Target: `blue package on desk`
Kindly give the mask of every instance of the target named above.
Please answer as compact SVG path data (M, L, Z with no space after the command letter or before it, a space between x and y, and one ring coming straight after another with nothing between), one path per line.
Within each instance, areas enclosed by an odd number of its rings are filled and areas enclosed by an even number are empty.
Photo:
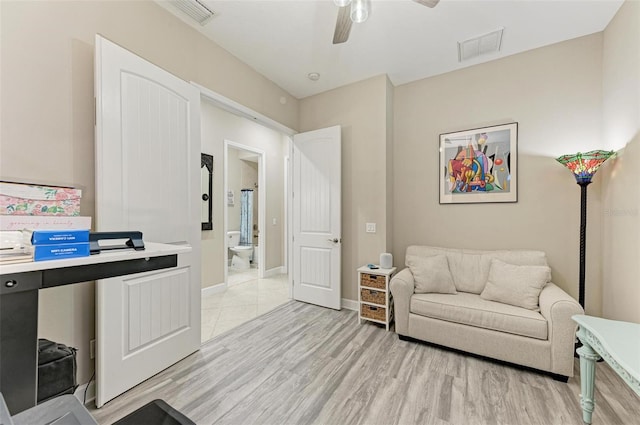
M87 242L83 242L79 243L55 244L34 245L32 248L33 256L34 261L42 261L60 259L66 259L80 257L85 257L90 255L90 244Z
M76 243L89 242L89 229L85 230L25 230L24 232L27 240L29 240L32 245L47 244Z

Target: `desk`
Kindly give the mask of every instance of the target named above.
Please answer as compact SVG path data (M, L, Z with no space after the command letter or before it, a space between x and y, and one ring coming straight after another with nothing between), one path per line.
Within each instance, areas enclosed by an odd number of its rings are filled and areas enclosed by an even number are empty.
M595 376L595 362L602 357L612 368L636 393L640 396L640 324L616 321L583 315L575 315L571 317L579 326L577 335L583 345L577 351L580 356L581 404L583 411L583 421L590 425L592 421L592 416L595 406L594 394Z
M36 405L37 391L38 295L40 289L168 268L177 267L177 254L191 252L191 247L187 245L175 245L152 243L146 243L146 249L141 251L127 250L109 251L88 257L14 264L0 266L0 391L4 396L10 412L14 415L28 408Z

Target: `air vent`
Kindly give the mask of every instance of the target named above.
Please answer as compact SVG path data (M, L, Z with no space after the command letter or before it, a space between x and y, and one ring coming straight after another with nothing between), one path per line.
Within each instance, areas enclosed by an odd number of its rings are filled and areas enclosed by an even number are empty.
M501 47L501 44L504 28L499 28L498 30L475 37L458 43L458 52L459 62L465 61L476 57L482 55L499 51Z
M190 17L203 26L215 15L211 10L198 0L172 0L171 4L183 12Z

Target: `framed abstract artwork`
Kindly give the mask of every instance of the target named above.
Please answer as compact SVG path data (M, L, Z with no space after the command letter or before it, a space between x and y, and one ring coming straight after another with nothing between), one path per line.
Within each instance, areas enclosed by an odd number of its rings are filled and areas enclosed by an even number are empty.
M440 157L439 164L439 183L440 187L439 198L440 204L477 203L510 202L517 202L517 122L500 125L456 132L452 133L441 134L439 144Z

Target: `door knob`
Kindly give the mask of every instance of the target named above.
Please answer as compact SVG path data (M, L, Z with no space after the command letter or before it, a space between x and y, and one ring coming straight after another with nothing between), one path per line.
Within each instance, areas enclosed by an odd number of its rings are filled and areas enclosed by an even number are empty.
M332 238L334 239L328 239L329 242L336 243L340 242L341 241L337 238Z

